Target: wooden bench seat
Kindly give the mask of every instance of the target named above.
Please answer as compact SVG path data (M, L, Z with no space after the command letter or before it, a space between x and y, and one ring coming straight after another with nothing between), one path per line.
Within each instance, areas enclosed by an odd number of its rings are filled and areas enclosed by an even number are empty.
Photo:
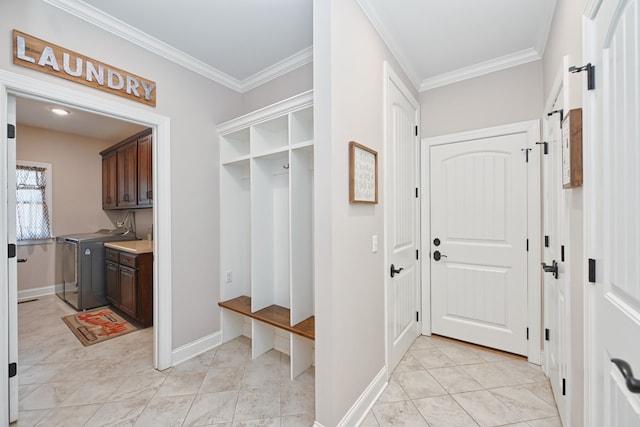
M276 305L272 305L255 312L251 312L251 298L247 296L241 296L236 298L218 303L218 305L224 308L288 331L314 341L315 335L315 317L312 316L293 326L290 326L290 310L286 308Z

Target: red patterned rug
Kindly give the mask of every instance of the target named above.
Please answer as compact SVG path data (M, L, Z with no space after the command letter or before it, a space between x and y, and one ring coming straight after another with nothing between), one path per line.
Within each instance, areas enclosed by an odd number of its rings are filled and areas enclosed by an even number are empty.
M81 342L85 346L91 345L111 339L137 330L138 328L127 321L107 307L102 307L96 309L62 317L62 319Z

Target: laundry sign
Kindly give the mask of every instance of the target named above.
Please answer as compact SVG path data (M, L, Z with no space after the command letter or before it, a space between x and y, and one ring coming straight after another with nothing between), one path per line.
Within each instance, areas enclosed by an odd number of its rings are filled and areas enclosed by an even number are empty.
M156 83L146 79L56 45L13 29L13 64L28 68L71 81L148 105L156 107Z

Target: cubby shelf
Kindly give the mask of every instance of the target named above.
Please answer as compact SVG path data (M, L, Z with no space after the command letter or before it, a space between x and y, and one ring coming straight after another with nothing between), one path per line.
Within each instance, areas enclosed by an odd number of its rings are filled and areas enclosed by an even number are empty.
M290 355L292 379L313 364L314 340L313 224L314 186L313 93L309 91L222 124L216 129L220 135L220 230L221 236L220 269L223 342L242 335L252 338L252 357L257 358L274 347Z
M314 341L315 337L315 317L312 316L293 326L290 326L290 310L274 304L256 312L251 312L251 298L247 296L241 296L230 300L217 303L222 307L244 315L309 339Z

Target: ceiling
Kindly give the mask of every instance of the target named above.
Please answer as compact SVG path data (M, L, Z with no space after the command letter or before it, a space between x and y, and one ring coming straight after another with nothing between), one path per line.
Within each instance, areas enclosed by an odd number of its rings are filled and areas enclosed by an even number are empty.
M19 124L85 136L106 141L118 142L145 129L145 127L137 124L91 113L78 109L49 102L26 98L17 98L16 106L17 120ZM59 116L52 113L51 109L56 107L69 111L69 116Z
M312 0L186 0L174 1L140 0L43 0L215 81L243 93L312 61ZM557 0L356 0L362 8L417 88L422 91L542 58ZM84 113L78 112L64 118L69 123L80 117L85 122Z

